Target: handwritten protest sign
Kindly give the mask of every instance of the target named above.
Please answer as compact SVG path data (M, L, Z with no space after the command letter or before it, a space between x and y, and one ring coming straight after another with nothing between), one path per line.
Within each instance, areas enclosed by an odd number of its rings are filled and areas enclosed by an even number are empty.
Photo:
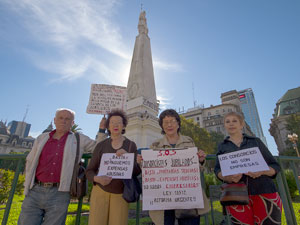
M102 156L98 174L98 176L103 176L103 175L111 177L114 179L131 179L132 175L134 160L134 153L126 153L121 156L118 157L115 153L104 153Z
M142 168L143 206L143 210L154 210L177 209L204 208L200 176L199 163L197 153L197 148L188 148L190 149L176 150L163 150L159 151L155 150L143 150L142 153L143 163Z
M113 85L97 84L92 84L91 86L91 90L90 94L89 103L87 107L87 113L92 114L107 114L113 109L120 109L124 110L125 109L126 97L126 87L117 86Z
M269 168L262 155L258 147L252 147L254 148L250 148L233 152L225 154L220 155L218 156L221 168L222 174L222 176L234 175L235 174L251 172L255 172L269 170Z

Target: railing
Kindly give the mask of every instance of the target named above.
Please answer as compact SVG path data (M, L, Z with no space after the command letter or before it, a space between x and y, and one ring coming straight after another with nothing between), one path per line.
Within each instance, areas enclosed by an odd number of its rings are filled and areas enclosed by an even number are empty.
M285 175L282 171L277 175L276 179L280 196L282 200L286 218L287 225L297 225L297 223L295 214L295 210L293 208L292 201L287 182ZM0 154L0 160L17 160L17 166L15 170L15 174L13 179L12 186L7 202L2 222L2 225L6 225L8 220L10 210L17 183L20 174L23 166L25 162L26 154L19 154L15 155L7 154ZM300 163L300 157L275 156L283 171L284 170L283 163L287 161L290 165L293 172L299 194L300 194L300 185L296 163ZM81 197L78 202L76 217L76 225L80 225L81 211L83 200ZM140 204L138 201L136 209L136 224L139 224ZM86 166L88 160L91 156L91 154L84 154L83 157ZM208 155L206 160L215 160L216 156L214 155ZM205 215L204 217L206 225L208 225L208 215ZM200 176L202 177L202 181L205 186L204 176Z

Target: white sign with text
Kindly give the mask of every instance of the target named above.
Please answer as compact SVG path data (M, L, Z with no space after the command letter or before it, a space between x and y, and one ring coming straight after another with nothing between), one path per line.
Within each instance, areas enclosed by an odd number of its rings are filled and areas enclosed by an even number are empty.
M220 163L222 174L222 176L226 176L231 175L243 173L252 172L264 171L269 170L269 168L262 155L258 147L252 147L254 148L250 148L237 151L220 155L218 155L218 158Z
M102 156L98 174L97 176L108 176L113 178L114 179L131 179L133 170L134 160L134 153L126 153L120 156L118 156L114 153L104 153Z
M143 162L142 169L143 204L143 210L155 210L178 209L202 208L204 207L200 175L199 160L197 154L197 148L191 148L187 149L177 150L172 149L166 150L143 150L142 153Z
M90 94L89 103L87 107L87 113L92 114L107 114L113 109L120 109L125 110L126 98L127 94L126 87L117 86L113 85L99 84L92 84L91 86L91 90Z

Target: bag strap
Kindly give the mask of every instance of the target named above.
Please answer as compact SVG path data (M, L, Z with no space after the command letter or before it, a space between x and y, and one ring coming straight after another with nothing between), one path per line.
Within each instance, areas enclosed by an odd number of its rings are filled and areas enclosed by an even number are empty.
M79 133L76 132L75 135L77 142L76 157L75 156L74 170L77 163L78 163L79 153L80 142L80 138Z
M71 184L70 188L71 194L75 194L77 191L77 185L76 185L78 172L77 171L76 169L78 164L79 152L79 148L80 144L79 141L80 143L79 133L75 132L77 133L74 133L77 141L77 144L76 155L74 163L73 172L72 177Z
M133 142L129 140L130 142L128 151L130 154L131 151L132 143Z

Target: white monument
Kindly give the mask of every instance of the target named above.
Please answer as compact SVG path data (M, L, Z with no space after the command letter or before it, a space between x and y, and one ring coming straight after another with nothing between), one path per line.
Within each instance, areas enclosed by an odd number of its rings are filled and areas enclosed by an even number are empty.
M153 141L161 137L161 129L158 123L157 117L159 109L159 104L157 100L155 86L151 51L150 40L148 36L148 30L145 15L145 11L140 12L138 28L139 33L136 39L135 44L127 87L127 113L129 121L125 135L136 143L138 148L142 148L149 147Z

